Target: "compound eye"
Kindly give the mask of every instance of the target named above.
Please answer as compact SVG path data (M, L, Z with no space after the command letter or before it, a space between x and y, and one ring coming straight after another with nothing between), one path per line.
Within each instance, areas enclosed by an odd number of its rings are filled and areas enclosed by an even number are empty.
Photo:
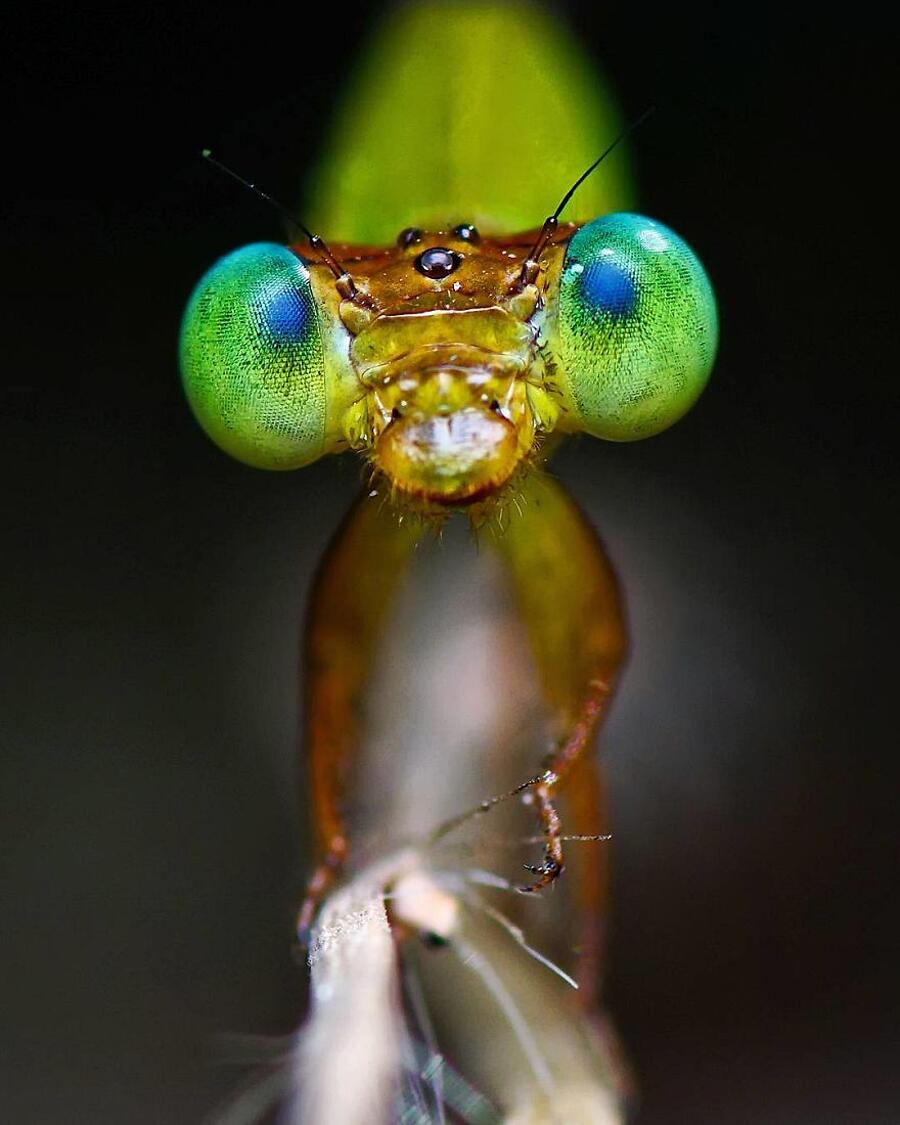
M622 213L599 218L576 231L568 246L561 274L555 344L560 372L560 383L572 426L611 440L627 441L653 435L670 426L694 404L709 377L717 345L718 328L715 300L707 275L695 254L679 236L662 224L638 215Z
M324 354L319 319L306 265L286 247L261 242L235 251L218 261L199 282L189 301L181 328L180 357L184 388L196 418L213 441L235 458L260 468L293 469L309 463L325 452L326 392Z

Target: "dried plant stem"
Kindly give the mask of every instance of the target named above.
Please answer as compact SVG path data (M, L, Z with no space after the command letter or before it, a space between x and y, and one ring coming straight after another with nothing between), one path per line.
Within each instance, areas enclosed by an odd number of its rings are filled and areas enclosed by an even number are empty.
M287 1120L305 1125L359 1125L389 1121L397 1090L405 1039L396 948L385 909L384 887L404 866L401 859L371 868L324 901L313 931L309 955L311 979L311 1014L300 1034L295 1054L296 1095Z
M448 1088L443 1081L422 1092L436 1070L451 1078L449 1088L468 1091L453 1120L516 1125L620 1125L623 1119L609 1050L588 1015L579 1008L570 981L527 945L517 927L508 925L495 909L471 894L463 874L429 869L426 854L407 849L367 869L327 899L316 921L310 955L312 1001L309 1019L298 1035L292 1066L292 1099L283 1120L293 1125L387 1125L400 1120L420 1124L444 1121L442 1100ZM401 983L402 942L407 941L408 965L423 985L418 1005L425 1005L443 1046L444 1036L454 1043L453 1056L468 1084L437 1055L422 1067L423 1045L407 1017ZM434 953L410 938L417 931L440 939L448 948Z

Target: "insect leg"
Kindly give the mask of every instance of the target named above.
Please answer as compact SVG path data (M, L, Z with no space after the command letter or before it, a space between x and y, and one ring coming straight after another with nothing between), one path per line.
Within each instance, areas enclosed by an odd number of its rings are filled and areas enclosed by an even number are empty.
M357 742L356 715L360 694L368 676L387 610L414 543L423 535L423 526L412 520L399 521L381 508L379 499L367 496L359 500L335 535L324 556L311 593L305 631L305 730L314 812L318 865L311 879L298 916L297 933L304 945L318 904L339 873L348 852L347 832L341 805Z
M542 775L530 790L545 842L543 860L531 869L538 878L521 890L534 893L554 882L564 868L560 820L553 798L554 790L576 764L583 761L582 771L591 769L584 754L605 712L625 650L625 629L617 582L596 533L561 486L548 477L533 476L524 486L522 514L513 517L497 545L510 570L548 704L558 720L560 733L555 748L544 761ZM603 882L596 869L583 875L579 892L586 915L597 915ZM589 813L596 800L586 791L578 805ZM589 788L596 795L596 778Z

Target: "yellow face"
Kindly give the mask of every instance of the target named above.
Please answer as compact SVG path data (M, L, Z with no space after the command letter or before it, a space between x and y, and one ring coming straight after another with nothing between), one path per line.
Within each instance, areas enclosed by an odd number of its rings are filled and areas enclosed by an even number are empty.
M349 336L348 357L364 396L350 407L343 423L348 444L364 451L395 492L404 499L429 505L456 505L474 502L499 492L534 449L540 425L535 416L544 374L536 315L541 308L545 269L538 284L520 285L522 265L535 236L500 241L483 239L466 224L449 231L424 232L412 229L400 233L396 248L371 252L335 247L335 253L353 277L357 295L340 301L336 313ZM335 278L320 266L311 268L312 289L325 300ZM545 259L548 268L562 250L551 251Z

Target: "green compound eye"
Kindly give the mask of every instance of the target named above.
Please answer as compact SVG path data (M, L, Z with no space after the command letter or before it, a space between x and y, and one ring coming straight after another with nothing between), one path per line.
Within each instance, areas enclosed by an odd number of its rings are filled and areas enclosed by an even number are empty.
M555 346L560 389L569 414L568 426L608 440L627 441L652 436L674 423L694 404L707 382L716 352L718 330L715 300L706 272L687 244L665 225L636 214L619 213L600 218L579 229L569 243L560 280Z
M323 341L307 268L295 254L280 245L261 243L241 248L218 261L199 282L191 297L183 320L180 343L180 360L185 391L195 415L211 439L235 458L262 469L294 469L313 461L325 452L326 386Z

